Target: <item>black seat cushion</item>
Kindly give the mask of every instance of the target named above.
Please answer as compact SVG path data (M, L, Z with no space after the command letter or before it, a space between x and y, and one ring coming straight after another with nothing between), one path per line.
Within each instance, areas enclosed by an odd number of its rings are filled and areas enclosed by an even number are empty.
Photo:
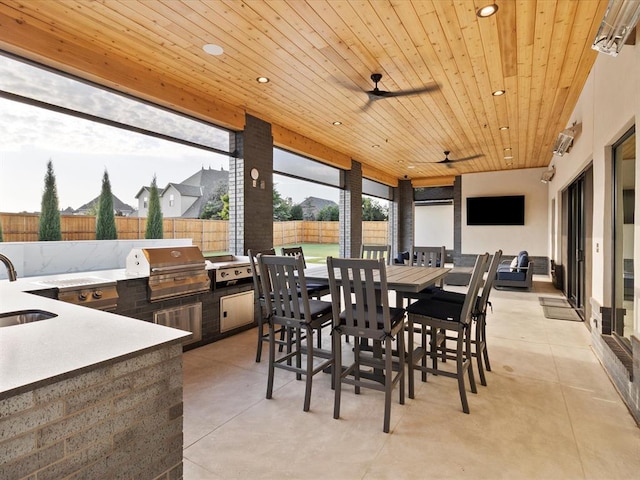
M391 324L392 329L400 322L404 319L405 310L401 308L389 307L389 309ZM381 329L383 328L383 314L381 306L376 306L376 320L378 324L378 328ZM346 323L346 314L344 310L340 315L340 324L343 325ZM368 322L365 323L365 328L368 328ZM369 311L367 307L365 307L365 311ZM355 306L353 310L355 315Z
M440 301L432 299L422 299L408 306L406 311L411 314L415 314L439 319L459 322L460 320L462 308L462 304L458 303L444 301Z

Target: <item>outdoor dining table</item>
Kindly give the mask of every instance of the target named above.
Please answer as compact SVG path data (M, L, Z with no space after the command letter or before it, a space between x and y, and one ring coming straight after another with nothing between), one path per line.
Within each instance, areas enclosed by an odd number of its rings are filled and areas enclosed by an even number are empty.
M443 267L431 267L400 265L386 265L387 286L388 290L396 292L396 306L402 306L403 293L417 293L428 287L440 282L451 269ZM304 274L307 281L315 283L325 283L328 285L329 280L328 275L328 270L326 265L315 265L305 269ZM336 270L336 279L339 283L339 271ZM374 278L377 287L379 285L379 279Z

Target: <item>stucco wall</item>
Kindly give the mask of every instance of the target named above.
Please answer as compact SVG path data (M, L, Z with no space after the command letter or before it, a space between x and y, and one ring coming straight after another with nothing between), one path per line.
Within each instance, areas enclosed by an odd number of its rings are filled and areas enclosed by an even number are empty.
M568 124L575 122L582 123L582 131L576 139L570 152L561 157L550 157L550 161L556 168L556 176L549 185L549 204L555 199L556 232L560 232L560 213L562 193L589 164L593 164L594 191L593 214L593 245L591 254L593 259L592 296L600 305L608 306L610 293L612 236L611 227L611 145L633 126L640 114L640 47L625 46L617 58L599 54ZM640 247L638 225L636 221L634 249L635 271L640 271ZM640 325L638 319L638 308L635 308L634 331L636 336L640 334ZM560 243L556 237L552 242L553 253L557 255ZM640 211L640 196L636 195L636 211ZM636 141L636 159L640 151L640 143ZM640 169L636 169L636 186L640 178ZM639 293L636 281L635 296L636 305Z
M539 181L546 168L536 168L462 175L462 215L461 226L462 254L478 254L486 251L491 252L501 249L505 255L515 255L522 250L527 250L531 256L548 256L548 242L549 232L548 228L547 185ZM466 226L466 198L481 196L501 196L504 195L525 195L525 226Z

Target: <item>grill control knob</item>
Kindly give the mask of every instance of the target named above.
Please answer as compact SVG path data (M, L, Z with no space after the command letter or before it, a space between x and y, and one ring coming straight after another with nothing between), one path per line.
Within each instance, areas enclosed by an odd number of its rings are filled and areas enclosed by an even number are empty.
M221 271L220 274L221 277L223 278L227 276L228 274L229 273L225 271Z
M241 271L239 270L235 270L234 272L236 276L241 275Z
M94 290L92 294L93 299L98 299L102 298L103 294L104 293L100 290Z
M88 291L84 290L81 290L78 294L78 298L80 301L84 301L87 300L88 296Z

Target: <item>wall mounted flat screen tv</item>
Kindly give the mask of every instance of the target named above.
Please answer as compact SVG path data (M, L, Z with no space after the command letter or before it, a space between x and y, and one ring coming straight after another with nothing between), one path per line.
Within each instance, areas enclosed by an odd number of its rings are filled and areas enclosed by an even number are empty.
M467 225L473 226L486 225L525 225L525 198L523 194L516 196L469 197L467 197Z

